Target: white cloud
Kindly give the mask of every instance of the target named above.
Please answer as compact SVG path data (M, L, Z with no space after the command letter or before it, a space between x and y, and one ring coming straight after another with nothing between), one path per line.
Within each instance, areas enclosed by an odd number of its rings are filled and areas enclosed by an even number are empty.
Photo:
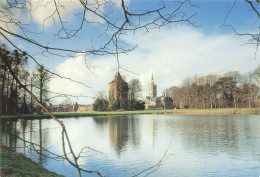
M90 59L87 56L87 62L89 67L91 67L91 72L87 67L85 63L85 57L79 54L75 58L71 58L67 60L63 63L58 66L57 69L58 73L62 76L72 78L72 79L86 84L92 88L88 88L80 84L74 83L68 80L57 78L52 79L50 83L50 88L51 90L59 93L63 93L76 95L91 96L93 97L98 91L103 90L107 90L108 86L108 82L110 81L113 76L114 72L110 72L116 67L112 65L112 63L116 64L113 58L105 58L89 62ZM72 100L81 103L85 103L84 99L79 98L78 100ZM87 103L92 103L93 99L89 98Z
M251 71L259 64L259 60L254 58L255 46L240 46L247 40L233 34L227 35L206 35L196 29L184 26L180 26L176 28L172 27L159 31L155 31L143 36L128 36L125 40L130 43L138 44L138 48L130 54L120 56L120 62L134 72L139 73L138 76L122 71L128 82L133 78L139 78L142 83L144 91L147 91L148 85L151 78L151 74L154 73L154 77L158 88L158 96L165 88L175 85L180 85L183 78L190 76L212 73L222 74L228 71L237 70L242 73ZM57 79L52 81L51 88L53 91L57 91L80 95L87 95L94 96L97 91L102 90L108 91L108 83L113 79L115 71L112 70L116 68L116 60L112 57L103 57L99 59L95 59L87 58L89 64L98 76L94 76L85 66L84 57L78 55L73 59L68 59L56 68L61 75L85 82L93 88L89 89L82 86L66 81ZM81 99L81 103L91 103L92 99ZM259 52L256 57L259 58Z
M84 7L78 0L55 0L57 1L49 0L34 0L22 2L27 4L25 8L19 7L19 2L16 4L18 8L11 8L7 10L3 7L5 6L9 7L7 1L8 0L0 0L0 9L3 13L0 13L0 26L9 31L15 34L20 27L19 27L16 22L23 24L27 24L31 25L31 22L34 22L41 26L45 27L43 28L49 27L56 23L59 24L61 23L58 21L59 15L63 22L63 25L68 25L68 23L77 21L76 18L80 17L79 13L83 13ZM104 13L107 3L111 3L104 0L87 0L88 8L104 16ZM87 10L85 17L87 21L101 24L106 21L95 14ZM111 2L117 9L122 9L120 0L111 0ZM4 33L7 37L12 39L12 36L6 33ZM131 2L128 0L124 2L127 5ZM74 14L79 9L82 11ZM24 28L29 27L25 25ZM21 3L20 6L24 6ZM0 35L0 39L4 39L1 37ZM57 8L59 13L57 13Z
M22 16L22 15L18 9L14 8L12 8L8 10L5 9L4 6L7 5L7 1L5 0L1 0L0 5L0 22L0 26L6 30L12 33L16 33L17 29L16 21L17 22L18 22L20 17ZM4 35L10 39L12 39L12 36L10 34L3 32ZM1 36L3 35L0 35L0 39L5 39Z
M53 20L57 20L59 18L57 13L56 12L55 13L56 9L54 1L44 0L34 0L27 3L27 8L30 9L30 14L32 18L32 20L41 25L43 25L47 26L53 23ZM82 7L79 1L67 0L58 0L56 2L61 18L62 18L78 8Z

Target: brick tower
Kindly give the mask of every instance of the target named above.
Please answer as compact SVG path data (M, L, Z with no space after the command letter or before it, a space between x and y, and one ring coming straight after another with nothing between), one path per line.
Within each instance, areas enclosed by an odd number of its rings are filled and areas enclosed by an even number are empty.
M118 102L120 105L123 101L127 101L128 95L128 86L127 82L125 82L119 72L116 72L114 79L109 83L109 107L110 107L116 102Z

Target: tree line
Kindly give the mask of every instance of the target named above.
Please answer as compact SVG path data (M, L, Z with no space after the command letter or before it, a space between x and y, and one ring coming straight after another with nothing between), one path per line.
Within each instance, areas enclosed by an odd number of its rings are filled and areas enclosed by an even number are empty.
M27 67L27 60L28 58L25 52L22 53L17 50L10 51L3 43L0 47L0 115L15 114L26 114L36 112L40 113L40 109L36 105L31 96L26 93L24 89L21 89L15 79L11 74L7 68L7 64L12 68L12 70L17 78L21 81L21 83L25 86L32 92L36 95L42 104L46 105L48 96L48 89L47 84L51 78L50 74L45 70L43 66L38 66L35 72L30 71ZM5 64L4 60L8 62Z
M209 74L201 76L188 77L184 79L181 87L173 86L164 90L163 93L167 95L172 97L174 101L174 106L177 108L190 108L201 109L224 108L248 108L259 107L259 102L260 69L260 65L254 69L254 71L245 74L241 74L237 71L228 72L222 75L213 74Z

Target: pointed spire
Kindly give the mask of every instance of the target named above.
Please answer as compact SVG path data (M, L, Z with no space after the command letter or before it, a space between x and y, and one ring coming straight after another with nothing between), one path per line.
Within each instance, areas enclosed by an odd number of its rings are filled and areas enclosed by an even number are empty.
M153 72L152 75L151 81L152 80L153 81L154 80L153 76Z
M119 71L118 70L115 74L114 78L112 82L117 82L119 80L123 80L124 82L124 80L121 75Z

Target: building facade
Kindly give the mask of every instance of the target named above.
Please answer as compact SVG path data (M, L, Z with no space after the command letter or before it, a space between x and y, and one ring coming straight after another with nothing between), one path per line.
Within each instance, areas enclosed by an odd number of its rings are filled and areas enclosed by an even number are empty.
M128 100L128 83L124 81L124 80L119 72L116 72L114 79L109 83L109 107L113 107L111 106L115 103L122 104L122 102L124 102Z

